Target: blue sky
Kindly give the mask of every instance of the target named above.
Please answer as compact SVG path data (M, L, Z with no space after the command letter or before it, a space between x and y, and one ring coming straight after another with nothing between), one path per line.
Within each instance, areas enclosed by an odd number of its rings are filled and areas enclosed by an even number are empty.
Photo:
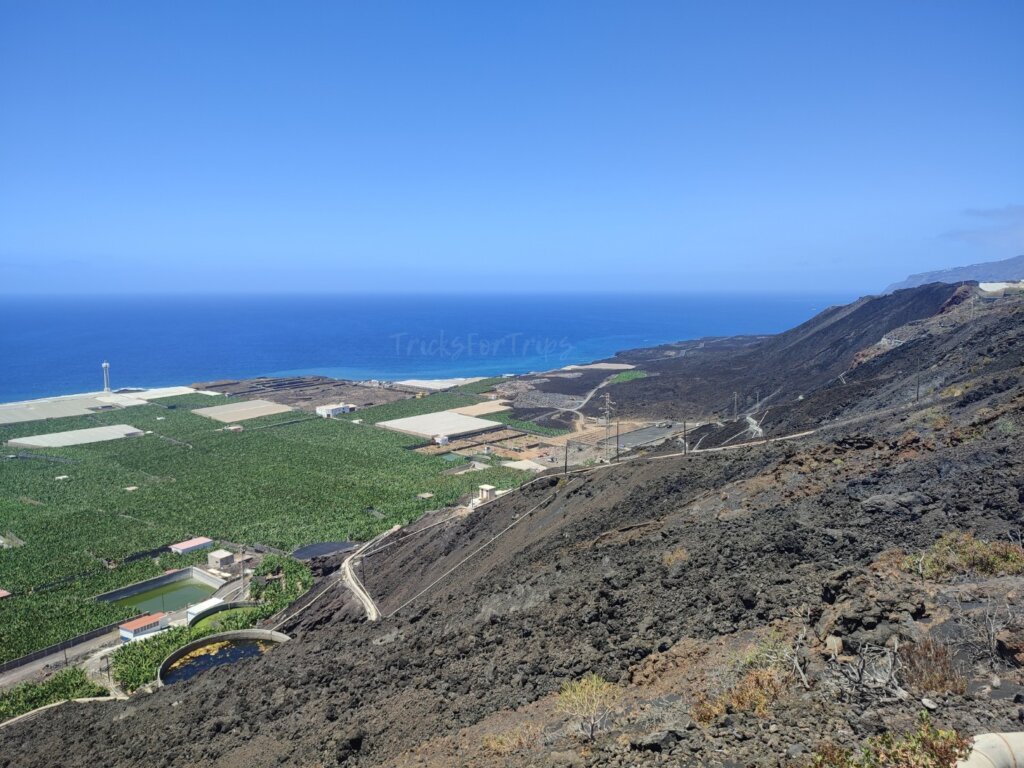
M505 2L133 2L8 0L0 5L0 293L265 291L620 290L875 291L911 272L1024 254L1024 4L1017 0L948 2Z

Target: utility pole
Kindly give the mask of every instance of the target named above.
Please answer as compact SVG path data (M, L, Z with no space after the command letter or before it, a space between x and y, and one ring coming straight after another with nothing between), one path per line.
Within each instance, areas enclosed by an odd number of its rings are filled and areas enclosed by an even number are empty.
M738 418L738 393L734 391L734 420Z
M620 443L620 421L618 418L616 421L616 452L615 459L617 463L619 461Z
M687 455L688 450L687 441L687 422L684 418L683 423L683 438L684 456Z
M759 410L760 406L760 389L756 390L756 410Z
M916 378L916 386L915 399L915 403L919 402L920 396L920 374L918 371Z
M610 420L614 410L614 402L611 400L610 393L606 392L603 397L603 405L602 410L605 423L605 443L607 447L610 439Z
M563 474L567 476L568 472L568 465L569 443L569 438L566 439L565 448L564 470Z

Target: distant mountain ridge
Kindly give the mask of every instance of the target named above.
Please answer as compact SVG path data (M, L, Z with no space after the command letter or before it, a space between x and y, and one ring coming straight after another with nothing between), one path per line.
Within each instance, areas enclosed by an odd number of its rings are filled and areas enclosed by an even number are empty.
M887 294L897 290L915 287L935 282L948 283L956 283L966 281L1011 281L1024 279L1024 254L1013 258L915 274L911 275L903 281L889 285L885 290Z

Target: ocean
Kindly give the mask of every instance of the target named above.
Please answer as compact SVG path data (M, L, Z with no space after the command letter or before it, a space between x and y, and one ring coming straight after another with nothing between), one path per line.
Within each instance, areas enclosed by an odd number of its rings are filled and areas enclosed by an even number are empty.
M719 295L625 295L268 296L0 297L0 402L101 390L101 362L109 360L112 387L153 387L241 377L315 374L354 379L392 379L498 375L542 370L604 358L620 350L706 336L775 333L797 325L828 306L853 300L851 295L758 296L727 294Z

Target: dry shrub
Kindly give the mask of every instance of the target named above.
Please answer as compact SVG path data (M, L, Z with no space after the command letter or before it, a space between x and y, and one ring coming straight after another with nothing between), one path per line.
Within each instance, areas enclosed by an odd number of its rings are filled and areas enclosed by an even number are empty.
M581 731L591 740L609 715L621 692L616 686L592 672L576 681L569 681L562 686L557 701L558 710L579 720Z
M976 538L971 533L960 531L951 531L942 535L938 541L919 555L906 558L904 565L906 570L916 572L927 579L938 580L962 574L974 574L987 576L1016 575L1024 573L1024 549L1018 543L1007 541L987 542Z
M699 723L705 726L727 712L750 712L759 717L767 717L775 700L794 679L794 670L789 665L790 652L774 638L760 644L749 653L721 671L719 681L710 687L712 693L701 693L695 699L690 709L690 716Z
M947 643L927 636L917 642L904 645L899 648L899 655L903 663L903 677L906 684L922 692L943 693L947 691L962 694L966 691L967 679L955 662L954 655Z
M713 722L718 718L725 714L727 709L724 697L717 697L711 698L703 693L699 693L690 707L690 716L698 723L702 725L707 725Z
M785 680L780 671L774 668L757 668L746 670L738 679L725 690L716 695L699 694L690 708L690 715L697 722L703 725L709 724L727 712L750 712L759 717L766 717L770 712L772 704L785 687Z
M662 557L662 562L665 567L670 567L678 563L688 561L689 557L689 552L684 546L665 552Z
M507 756L521 752L536 745L542 734L543 729L539 724L531 723L524 723L510 730L495 734L490 734L484 737L482 744L484 749L497 756Z
M855 752L837 747L831 744L822 745L809 764L812 768L951 768L969 752L969 740L953 730L945 730L934 727L925 712L921 717L917 731L901 735L890 732L868 740L861 749Z
M774 668L749 669L730 690L729 702L735 712L751 712L760 717L765 717L769 712L771 705L784 688L783 681L779 671Z

